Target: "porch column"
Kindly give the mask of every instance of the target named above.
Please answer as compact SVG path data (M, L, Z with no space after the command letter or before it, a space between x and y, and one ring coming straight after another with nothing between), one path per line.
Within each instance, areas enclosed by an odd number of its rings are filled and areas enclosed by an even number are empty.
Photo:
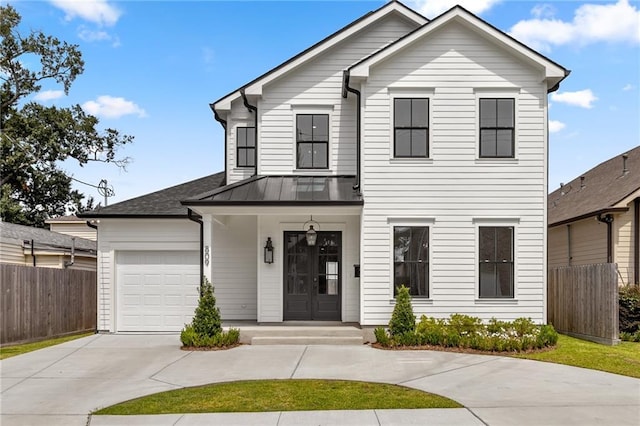
M203 271L204 275L209 281L209 282L213 283L212 274L213 276L213 239L212 214L205 214L202 219L203 223Z

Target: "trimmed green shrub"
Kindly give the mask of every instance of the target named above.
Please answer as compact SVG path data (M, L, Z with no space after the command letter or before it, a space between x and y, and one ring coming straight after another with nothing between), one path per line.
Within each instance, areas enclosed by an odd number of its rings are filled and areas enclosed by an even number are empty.
M374 329L374 335L378 343L385 347L387 347L391 346L391 341L387 332L384 328L380 327L378 327Z
M223 331L221 324L222 323L219 310L216 306L216 301L212 284L205 277L201 285L199 302L193 319L191 324L187 324L181 332L180 338L183 346L188 347L208 348L234 346L239 342L239 330L233 328L226 332Z
M398 336L415 330L416 324L416 318L413 312L409 290L406 286L402 285L397 289L396 302L389 324L389 332L391 336Z
M619 288L619 324L620 332L623 332L632 334L640 332L640 286L630 284Z
M500 321L493 318L485 324L478 318L466 315L454 314L448 319L437 319L423 315L413 331L407 331L400 334L390 335L382 328L375 334L379 345L386 347L426 345L478 350L493 352L517 352L554 346L558 339L558 334L551 325L538 326L529 318L519 318L511 322Z
M192 323L194 330L198 335L205 336L214 336L222 331L220 312L216 305L216 300L213 287L206 277L204 277L200 290L200 296L198 305Z

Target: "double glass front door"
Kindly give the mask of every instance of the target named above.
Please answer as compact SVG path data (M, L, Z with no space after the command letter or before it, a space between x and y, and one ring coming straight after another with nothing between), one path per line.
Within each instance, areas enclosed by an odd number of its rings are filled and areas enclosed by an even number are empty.
M284 232L284 320L313 320L336 321L341 319L341 232L317 232L317 239L315 247L307 244L305 232L300 231Z

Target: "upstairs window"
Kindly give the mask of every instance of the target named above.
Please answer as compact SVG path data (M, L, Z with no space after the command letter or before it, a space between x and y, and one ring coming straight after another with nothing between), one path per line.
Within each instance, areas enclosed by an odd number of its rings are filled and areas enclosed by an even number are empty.
M328 168L329 132L329 114L298 114L296 117L296 136L297 158L297 169L324 169Z
M237 167L255 167L255 127L237 127Z
M429 153L428 119L429 100L426 98L394 98L394 157L399 158L415 157L422 158L428 157Z
M393 228L394 236L394 244L393 248L394 264L394 297L397 293L397 288L403 285L409 288L411 296L424 297L429 297L429 228L425 226L396 226Z
M514 158L514 132L515 100L512 98L480 98L480 158Z
M479 298L514 298L514 227L479 227Z

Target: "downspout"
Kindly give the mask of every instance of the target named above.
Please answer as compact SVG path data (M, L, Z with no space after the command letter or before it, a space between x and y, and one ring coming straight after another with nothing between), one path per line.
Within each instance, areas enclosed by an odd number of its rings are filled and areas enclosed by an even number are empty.
M76 238L74 237L72 237L72 239L70 260L71 261L67 262L65 260L64 265L65 269L69 267L74 265L75 261L75 242Z
M361 93L360 91L349 86L350 75L348 70L343 70L343 86L342 97L346 99L348 96L348 92L355 93L357 101L356 120L356 182L353 188L360 196L361 194L360 186L361 172Z
M215 106L212 102L210 105L211 110L213 111L215 120L220 123L224 130L224 170L225 182L227 178L227 160L228 156L227 139L227 121L222 118L215 109Z
M199 286L200 290L200 294L202 297L202 285L204 278L204 267L203 262L204 254L204 250L203 235L204 237L203 222L201 216L197 215L189 208L187 211L188 219L199 224L200 231L199 232L199 244L200 258L199 262L200 268L200 281Z
M572 252L571 248L572 244L571 231L571 224L567 224L567 232L568 256L568 266L572 266Z
M600 222L607 224L607 263L613 263L613 239L612 226L614 219L611 214L607 214L603 216L599 215L595 218Z
M94 224L90 221L86 221L87 226L96 230L98 230L98 226Z
M248 109L254 113L254 130L255 134L254 139L254 173L253 177L257 175L258 155L258 110L256 106L250 105L246 96L244 89L240 89L240 93L242 97L244 106Z
M32 259L32 263L33 267L36 267L36 258L34 248L34 241L35 240L31 239L30 244L31 247L30 248Z
M635 245L634 252L634 281L636 285L640 285L640 198L636 198L634 201L634 241Z

